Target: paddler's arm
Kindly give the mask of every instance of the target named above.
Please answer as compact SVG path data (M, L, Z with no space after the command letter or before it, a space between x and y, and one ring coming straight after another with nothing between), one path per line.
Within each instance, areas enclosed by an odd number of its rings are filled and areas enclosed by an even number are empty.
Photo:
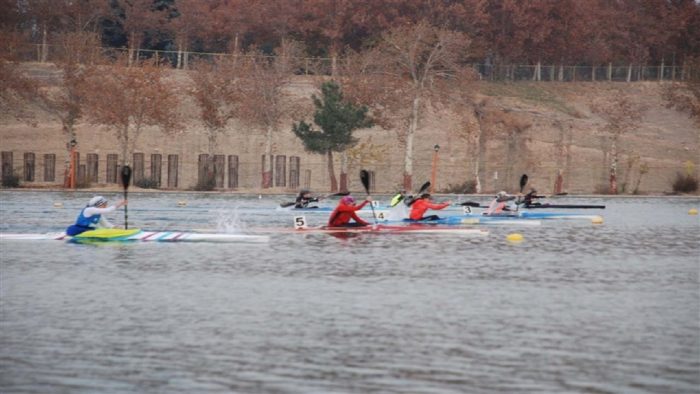
M98 223L98 228L113 228L115 227L112 223L107 220L105 215L102 215Z
M355 206L354 209L355 211L358 210L362 209L364 206L371 202L371 198L370 196L366 196L368 197L361 203Z
M440 210L448 207L453 203L450 201L446 201L446 202L438 204L434 204L430 203L428 205L429 208L435 210Z
M370 224L359 217L355 212L351 212L351 217L359 224L366 226Z

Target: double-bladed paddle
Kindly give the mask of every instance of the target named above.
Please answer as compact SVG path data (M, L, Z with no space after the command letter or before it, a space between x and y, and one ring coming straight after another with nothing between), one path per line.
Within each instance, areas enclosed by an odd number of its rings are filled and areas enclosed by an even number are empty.
M488 206L483 206L479 204L481 203L476 202L468 201L466 202L462 202L457 205L464 206L480 208L488 208ZM527 174L523 174L520 179L519 184L520 192L521 194L525 187L528 182L528 176Z
M431 185L431 181L426 181L428 182L425 182L414 196L411 196L409 200L405 201L406 205L410 207L420 196L426 192L427 192Z
M520 193L522 193L526 184L527 184L528 180L528 176L527 174L523 174L520 179Z
M127 201L128 197L128 189L131 177L131 169L128 165L124 165L121 170L121 177L122 185L124 189L124 200ZM124 205L125 225L125 229L128 229L128 204Z
M350 194L349 192L340 192L336 193L328 194L316 197L319 200L337 196L346 196ZM285 203L280 203L280 207L285 208L292 206L296 204L296 202L283 202Z

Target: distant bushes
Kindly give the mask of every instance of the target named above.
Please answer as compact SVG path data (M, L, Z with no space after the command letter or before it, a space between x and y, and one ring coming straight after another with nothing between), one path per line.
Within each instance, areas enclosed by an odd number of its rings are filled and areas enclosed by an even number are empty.
M693 176L689 174L684 175L678 172L672 186L674 193L692 193L698 191L698 179Z
M473 180L468 180L461 184L455 185L450 184L445 188L440 191L441 193L450 194L470 194L476 192L476 182Z
M214 176L210 176L206 176L199 180L195 187L196 192L197 191L211 191L215 189L216 185L216 180Z
M3 176L2 181L2 187L7 188L16 188L20 186L20 177L14 174L10 174L8 175Z
M158 189L160 185L158 181L151 178L145 178L145 177L135 181L134 185L141 188L148 189Z

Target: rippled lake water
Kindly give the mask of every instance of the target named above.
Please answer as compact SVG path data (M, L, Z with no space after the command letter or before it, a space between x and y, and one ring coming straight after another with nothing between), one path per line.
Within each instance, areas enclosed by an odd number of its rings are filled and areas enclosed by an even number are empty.
M474 392L697 393L700 385L700 218L687 212L700 206L698 198L567 198L557 202L606 204L602 226L586 220L546 221L539 226L490 226L488 237L473 238L426 234L362 235L346 238L323 235L272 234L268 244L188 244L142 243L83 245L52 241L0 241L0 392L201 393L244 392L306 393L351 392ZM129 226L155 230L205 230L234 231L292 226L292 214L271 208L288 197L129 193ZM71 223L90 195L82 193L0 192L0 232L58 232ZM504 238L513 231L524 235L524 242L512 245ZM306 214L310 224L322 224L325 214ZM117 225L124 222L122 210L109 216Z

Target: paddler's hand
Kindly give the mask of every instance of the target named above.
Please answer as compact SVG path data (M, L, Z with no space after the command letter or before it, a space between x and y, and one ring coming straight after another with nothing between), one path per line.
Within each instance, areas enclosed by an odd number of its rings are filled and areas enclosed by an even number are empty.
M123 200L118 203L117 203L116 207L118 208L124 206L128 204L128 200Z
M369 202L373 201L372 200L371 196L368 195L365 199L365 201Z

